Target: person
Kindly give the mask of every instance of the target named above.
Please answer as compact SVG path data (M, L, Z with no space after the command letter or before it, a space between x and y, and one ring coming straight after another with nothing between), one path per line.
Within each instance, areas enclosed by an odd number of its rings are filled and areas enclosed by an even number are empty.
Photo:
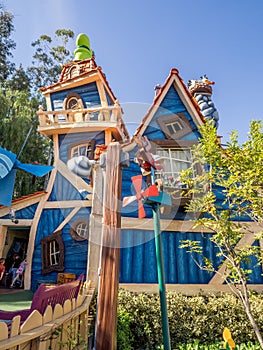
M11 279L11 283L13 283L13 279L14 280L16 276L16 272L20 265L22 261L22 260L19 255L18 253L14 253L13 258L13 262L11 267L9 271L9 273L11 273L12 274Z
M26 266L26 260L22 261L20 265L17 269L16 271L16 275L12 282L10 286L10 288L13 288L17 280L20 278L21 282L21 286L22 286L23 276Z
M0 260L0 282L3 278L5 273L5 260L6 259L2 258Z

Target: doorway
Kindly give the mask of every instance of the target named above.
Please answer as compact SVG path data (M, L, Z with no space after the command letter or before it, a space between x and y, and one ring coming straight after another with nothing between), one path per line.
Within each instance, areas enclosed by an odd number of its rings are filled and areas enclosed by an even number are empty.
M23 261L26 257L28 245L30 228L28 227L8 227L7 229L5 243L2 256L7 260L5 262L6 272L8 272L12 266L14 253L17 253Z

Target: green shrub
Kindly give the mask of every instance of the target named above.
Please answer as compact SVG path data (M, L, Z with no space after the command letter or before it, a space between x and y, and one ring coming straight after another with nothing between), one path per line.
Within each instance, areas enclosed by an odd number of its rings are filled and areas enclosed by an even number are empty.
M121 309L118 313L117 326L117 349L120 350L133 350L132 346L133 340L133 335L130 326L131 321L129 313Z
M189 297L171 292L167 294L167 302L171 343L172 349L214 349L202 344L214 344L218 341L222 346L222 334L224 327L228 327L236 344L246 343L250 342L251 346L257 341L253 330L248 320L241 304L233 295L227 294L217 296L213 295ZM136 294L125 290L119 290L119 312L129 315L129 323L132 334L130 338L131 349L138 350L150 350L161 349L162 339L161 321L159 295L143 293ZM259 295L251 295L252 310L262 332L263 330L263 296ZM239 347L239 349L258 349L255 347ZM192 346L195 342L199 344L194 347L178 347L181 346Z

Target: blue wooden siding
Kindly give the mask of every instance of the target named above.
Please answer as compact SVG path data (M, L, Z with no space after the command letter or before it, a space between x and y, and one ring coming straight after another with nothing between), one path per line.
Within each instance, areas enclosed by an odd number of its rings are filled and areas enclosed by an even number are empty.
M154 234L153 231L127 230L122 230L121 256L120 279L120 283L157 283L157 277L156 260ZM201 283L208 283L212 276L210 273L200 270L192 258L190 254L186 253L186 250L179 248L181 240L188 239L200 240L207 248L211 251L210 255L213 255L213 249L209 240L204 239L202 233L168 232L164 231L162 234L163 253L165 269L165 279L166 283L194 284ZM220 262L216 260L216 265ZM214 259L219 259L214 256Z
M255 256L251 256L246 264L243 265L244 268L248 269L252 269L253 266L253 272L248 276L249 280L248 282L249 284L253 283L258 284L263 284L262 267L262 263L258 263L258 261ZM257 241L256 240L253 244L253 246L255 246L259 247L259 242Z
M156 119L161 116L169 116L170 114L174 114L178 113L183 112L189 122L193 128L193 132L190 133L179 139L182 140L197 140L200 136L196 126L193 121L186 108L182 102L177 92L173 86L171 86L165 97L160 105L160 106L152 119L149 126L146 129L144 133L148 138L149 140L162 139L166 139L165 134L161 130L159 125Z
M55 92L51 94L52 109L54 110L58 110L63 108L63 102L66 97L69 93L74 92L79 94L82 100L84 107L85 108L89 108L96 107L101 105L101 103L97 87L96 82L95 82L88 84L77 87L72 88L61 91Z
M114 105L114 102L109 95L106 89L105 88L105 92L107 100L109 106Z
M69 209L57 209L43 210L37 230L35 242L35 246L32 265L32 290L36 289L39 281L44 280L50 281L51 280L56 281L57 277L57 272L52 272L46 275L42 275L42 250L41 239L48 236L53 233L64 219L69 215L73 208ZM89 220L90 214L90 208L83 208L70 220L71 221L62 228L62 237L65 249L64 272L75 273L77 277L82 273L86 273L87 260L88 242L87 240L79 242L73 239L70 234L70 226L77 218L84 218Z
M16 210L15 214L17 219L33 219L34 217L35 212L38 205L38 203L32 205L22 208L24 209ZM1 219L9 219L9 214L6 215L1 217Z
M51 209L53 210L43 209L39 222L36 234L34 252L32 262L32 276L31 287L34 291L36 289L39 280L51 280L56 281L57 273L53 272L43 276L42 273L42 250L41 239L53 233L64 219L71 211L73 209Z
M209 239L210 234L206 234L189 232L169 232L163 231L162 236L163 254L165 270L165 279L166 283L177 284L207 284L214 274L203 270L198 267L191 255L184 249L179 248L181 240L190 239L188 240L200 241L203 248L203 253L207 258L211 259L215 267L219 266L221 259L217 255L218 250L213 245ZM122 230L121 240L120 283L158 283L157 274L155 250L154 233L151 231L129 230ZM252 284L263 284L262 269L261 264L254 268L249 277ZM251 268L256 262L255 257L251 257L251 261L244 267ZM194 258L202 265L202 260L201 256L195 254Z
M105 143L105 139L104 132L99 131L97 132L93 132L73 133L69 133L67 134L59 135L59 149L60 159L64 162L66 163L68 159L68 155L69 149L73 144L82 143L86 142L90 140L94 140L95 142L95 146L98 144L103 144Z
M75 200L81 200L85 199L85 196L84 196L66 179L59 173L57 173L56 178L54 182L54 187L53 185L52 191L48 199L48 201Z

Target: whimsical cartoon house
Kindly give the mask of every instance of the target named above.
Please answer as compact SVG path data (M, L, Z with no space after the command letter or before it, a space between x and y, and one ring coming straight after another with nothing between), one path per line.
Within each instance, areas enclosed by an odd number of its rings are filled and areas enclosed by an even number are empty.
M46 110L40 106L37 113L39 117L39 132L53 140L54 152L54 168L50 175L46 190L13 201L12 206L16 215L16 222L10 218L8 207L0 207L0 254L6 256L18 251L23 256L27 256L28 264L25 277L25 289L35 289L41 281L56 281L58 272L66 272L78 275L84 271L91 280L97 280L100 254L100 237L102 221L103 174L99 162L99 155L105 151L108 144L113 141L121 142L123 151L130 154L130 166L123 170L122 193L123 197L132 195L131 177L142 173L140 166L135 160L141 140L148 140L152 153L159 156L164 163L164 170L156 170L156 178L161 179L164 190L172 194L172 208L164 207L161 217L161 223L166 282L176 290L185 291L197 291L201 289L225 289L217 277L199 269L189 254L179 247L181 239L200 240L206 252L213 261L217 262L216 251L207 238L211 233L194 228L190 216L185 211L185 204L188 198L181 195L184 185L180 181L180 171L188 168L192 161L191 148L201 136L197 128L207 119L212 119L217 127L218 121L218 114L211 99L212 92L211 83L205 76L199 81L190 81L188 89L176 69L172 69L163 86L158 86L153 103L135 133L130 140L122 115L122 110L107 81L101 67L97 66L89 47L89 41L82 36L78 39L83 42L75 53L75 60L64 66L58 83L40 89L46 100ZM152 213L151 208L145 204L146 218L138 219L138 203L134 202L122 209L120 265L120 283L131 288L143 284L145 289L150 285L157 283L156 261ZM251 275L251 284L263 284L260 265ZM150 174L144 174L144 184L149 183Z

